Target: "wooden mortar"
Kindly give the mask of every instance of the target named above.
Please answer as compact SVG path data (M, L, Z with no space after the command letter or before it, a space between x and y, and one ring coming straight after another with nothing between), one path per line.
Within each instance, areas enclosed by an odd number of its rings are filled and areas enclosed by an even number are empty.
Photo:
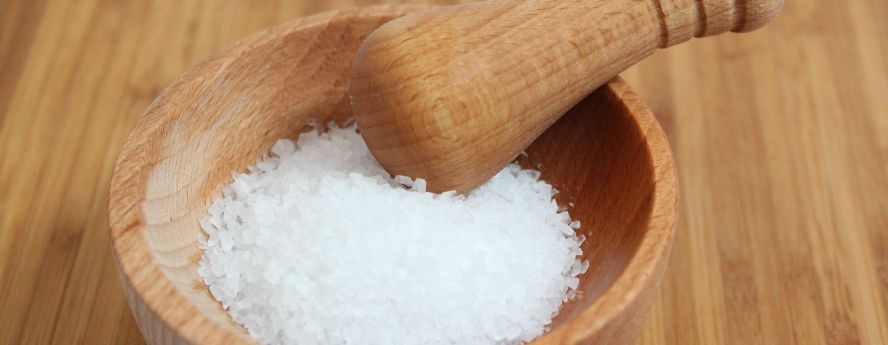
M352 58L365 37L381 24L419 8L410 6L379 6L320 14L279 25L244 39L231 48L192 68L164 90L138 121L123 146L112 179L109 204L112 246L124 291L143 335L150 344L255 344L243 328L233 322L198 277L197 269L201 254L198 239L204 236L197 222L206 216L209 202L231 179L231 172L250 166L280 137L296 138L305 128L306 120L342 120L352 116L347 96ZM581 277L580 297L564 305L548 332L532 344L587 344L628 345L634 342L659 284L672 243L677 198L676 179L668 142L653 115L621 79L615 79L594 92L546 131L527 149L528 157L520 160L526 167L541 164L542 177L559 189L558 199L561 205L574 204L569 212L584 225L579 231L588 238L582 247L591 269Z

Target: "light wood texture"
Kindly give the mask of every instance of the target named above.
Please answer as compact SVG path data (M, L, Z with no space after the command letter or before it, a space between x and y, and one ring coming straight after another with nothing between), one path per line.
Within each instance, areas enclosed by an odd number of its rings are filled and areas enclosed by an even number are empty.
M730 31L750 31L762 26L774 17L782 6L783 0L494 0L469 4L435 8L389 22L369 36L355 57L350 95L359 128L373 154L391 174L426 178L430 191L442 192L452 190L467 192L482 184L513 159L568 109L600 85L653 52L697 37L710 36Z
M789 0L775 21L757 32L692 42L655 54L623 75L658 116L672 143L681 182L680 210L674 248L664 279L638 345L887 344L888 336L888 156L888 2L880 0L828 1ZM143 341L126 305L111 259L106 210L109 175L125 135L156 94L186 69L241 38L276 23L312 13L374 2L346 0L192 1L8 0L0 2L0 309L0 344L139 344Z
M209 201L231 180L231 171L244 170L282 137L296 138L310 118L323 123L352 116L347 93L353 56L368 34L384 22L415 8L386 6L329 12L286 23L259 33L186 72L161 93L135 125L122 148L110 185L109 208L112 246L126 294L142 333L151 344L248 344L253 342L242 328L236 325L212 298L196 272L200 259L199 240L204 237L198 223L206 214ZM552 331L536 340L534 344L585 344L630 345L635 341L662 275L672 243L677 199L674 166L665 136L651 112L619 78L584 101L527 149L526 166L542 166L543 177L559 190L562 204L575 203L571 215L586 225L579 230L587 239L582 248L591 268L581 276L580 293L552 324Z

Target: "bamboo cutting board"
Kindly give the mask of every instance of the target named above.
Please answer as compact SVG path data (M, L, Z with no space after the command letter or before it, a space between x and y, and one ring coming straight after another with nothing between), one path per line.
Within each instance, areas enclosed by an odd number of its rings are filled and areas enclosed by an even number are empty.
M774 23L759 32L697 41L658 54L623 75L662 121L675 151L681 185L681 210L672 260L640 342L645 345L747 344L888 344L888 2L881 0L824 1L791 0ZM123 299L109 251L106 212L108 178L120 144L134 121L160 89L193 64L249 33L291 18L330 9L369 4L375 1L324 1L294 0L246 1L0 0L0 311L0 344L137 344L142 341Z

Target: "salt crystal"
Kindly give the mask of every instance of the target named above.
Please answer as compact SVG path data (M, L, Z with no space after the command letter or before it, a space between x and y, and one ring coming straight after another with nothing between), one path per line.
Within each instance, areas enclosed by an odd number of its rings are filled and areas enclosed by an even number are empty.
M233 174L234 181L210 207L207 218L200 223L207 235L198 272L214 297L262 344L513 344L529 341L543 333L563 302L576 296L580 276L589 266L580 259L582 238L573 231L581 226L553 201L554 189L539 178L539 172L511 164L480 188L465 196L450 192L439 194L426 193L426 180L400 176L392 178L377 164L353 125L344 129L333 126L326 132L303 133L297 143L282 139L246 174Z
M397 175L394 177L394 181L409 188L413 186L414 182L415 181L411 178L407 176L401 175Z
M421 178L417 178L414 182L414 184L411 189L412 190L419 192L426 192L427 181Z

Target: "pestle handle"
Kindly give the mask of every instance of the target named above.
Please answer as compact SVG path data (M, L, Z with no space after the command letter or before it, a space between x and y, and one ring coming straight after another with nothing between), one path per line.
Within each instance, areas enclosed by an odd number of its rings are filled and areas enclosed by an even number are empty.
M390 173L426 178L431 191L455 190L465 192L480 185L512 160L559 117L596 88L654 51L698 37L716 35L728 31L745 32L761 27L774 17L782 5L781 0L494 0L470 4L435 8L387 23L368 37L354 60L350 93L352 105L360 130L373 154Z

